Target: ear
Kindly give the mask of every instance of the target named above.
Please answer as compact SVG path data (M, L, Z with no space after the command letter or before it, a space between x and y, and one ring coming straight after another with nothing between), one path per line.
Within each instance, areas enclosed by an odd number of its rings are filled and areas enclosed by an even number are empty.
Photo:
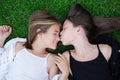
M39 34L41 30L39 29L37 29L36 32L38 37L42 36L40 35L42 34Z
M80 25L76 27L76 32L79 34L83 33L83 31L84 31L82 26Z
M38 33L42 30L38 29L37 28L36 33Z
M78 34L81 30L81 26L77 26L76 28L76 32L78 32Z

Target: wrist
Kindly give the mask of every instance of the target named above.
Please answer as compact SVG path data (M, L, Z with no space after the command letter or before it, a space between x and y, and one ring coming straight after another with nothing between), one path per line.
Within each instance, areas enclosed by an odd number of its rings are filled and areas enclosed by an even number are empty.
M69 75L70 74L65 73L67 74L61 74L61 75L59 79L60 80L67 80Z
M0 47L3 47L5 40L6 39L2 39L1 41L0 39Z
M69 76L69 73L62 73L62 76Z

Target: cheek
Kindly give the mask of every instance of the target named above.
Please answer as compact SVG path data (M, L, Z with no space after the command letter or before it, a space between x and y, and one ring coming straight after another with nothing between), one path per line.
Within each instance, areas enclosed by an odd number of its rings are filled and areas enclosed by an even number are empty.
M47 38L46 36L44 40L46 44L50 44L52 41L52 37L47 36Z
M69 38L69 33L67 32L63 32L61 36L61 40L64 44L65 41L66 44L66 42Z
M60 36L60 37L64 37L66 34L65 30L64 32L63 30Z
M73 34L71 30L71 32L69 31L70 32L65 32L61 38L61 42L62 41L64 45L68 45L72 43L72 42L75 38L74 32Z
M70 37L70 33L71 32L67 31L63 33L61 37L64 39L65 39Z
M55 49L57 45L58 41L56 37L52 37L48 40L50 41L48 45L49 47L50 48Z
M57 42L57 38L53 36L49 37L48 41L49 40L51 44L55 44Z

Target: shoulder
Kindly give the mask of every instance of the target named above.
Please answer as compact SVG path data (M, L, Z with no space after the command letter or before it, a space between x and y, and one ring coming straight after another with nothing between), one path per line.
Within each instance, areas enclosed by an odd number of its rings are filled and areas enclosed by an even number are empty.
M16 46L19 46L18 42L26 42L26 39L24 38L15 38L13 39L12 39L7 42L6 43L4 47L5 49L9 51L17 49L16 48Z
M58 55L49 53L48 60L54 60L56 58L54 57Z
M55 56L57 55L49 53L48 60L48 64L50 62L51 63L55 60Z
M55 63L55 57L58 55L54 54L50 54L48 57L48 63L47 61L48 65L47 63L47 68L49 75L49 79L52 80L53 80L53 78L57 73L58 75L58 70L59 72L57 65Z
M24 46L25 42L22 42L18 41L17 43L16 41L15 49L15 53L19 52L20 50L24 48Z
M50 52L47 60L49 66L55 65L55 61L54 63L55 59L55 56L58 56L56 54L52 54Z
M11 49L15 50L15 53L19 52L23 47L23 46L26 41L26 39L24 38L16 38L9 40L5 45L6 50L7 49Z
M4 47L10 47L10 45L13 45L17 43L15 42L22 41L20 42L25 42L27 40L24 38L14 38L12 39L7 42L6 43Z
M101 51L103 55L106 59L108 61L110 59L112 52L112 47L106 44L99 44L100 51Z
M49 73L56 72L58 71L58 68L55 63L55 57L58 55L54 54L49 54L47 61L47 68Z

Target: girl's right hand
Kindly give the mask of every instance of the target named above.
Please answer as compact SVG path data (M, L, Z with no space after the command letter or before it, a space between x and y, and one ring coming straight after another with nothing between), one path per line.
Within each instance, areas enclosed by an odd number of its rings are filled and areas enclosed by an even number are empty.
M13 29L9 26L3 25L4 26L0 26L0 40L4 40L11 34L12 30Z

